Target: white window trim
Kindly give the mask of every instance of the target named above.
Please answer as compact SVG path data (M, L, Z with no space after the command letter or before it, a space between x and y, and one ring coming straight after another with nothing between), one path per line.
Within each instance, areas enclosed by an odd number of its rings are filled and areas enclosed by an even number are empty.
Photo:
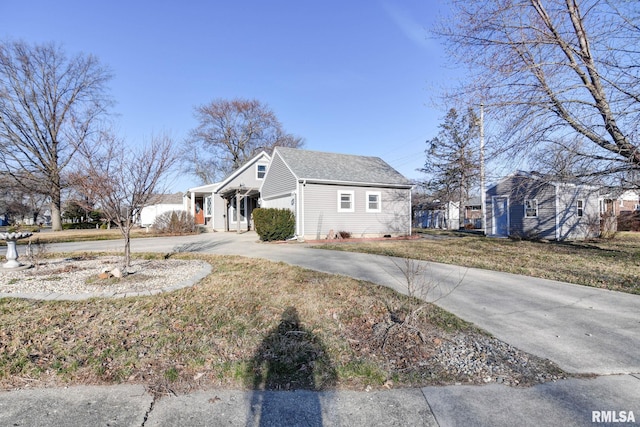
M267 171L268 167L268 164L264 163L260 164L260 163L256 165L256 179L261 181L264 180L264 176L266 176ZM259 174L260 173L259 168L260 166L264 166L264 175L263 177L260 177Z
M340 212L355 212L355 196L354 191L350 190L338 190L337 195L337 211ZM347 193L350 197L350 208L344 209L346 208L342 208L342 203L341 197Z
M539 215L539 211L538 200L534 198L535 199L525 199L524 202L524 214L525 218L537 218ZM531 201L535 202L535 215L527 215L527 201Z
M365 208L367 213L381 213L382 211L382 207L381 192L379 191L367 191L366 194L366 198L365 202L366 204ZM379 206L375 209L371 209L370 206L370 202L369 198L372 194L373 195L377 196L377 206Z

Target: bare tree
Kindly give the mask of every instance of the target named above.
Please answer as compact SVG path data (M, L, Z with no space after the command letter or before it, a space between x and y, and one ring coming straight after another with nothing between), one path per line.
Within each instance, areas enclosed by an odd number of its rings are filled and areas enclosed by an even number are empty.
M91 138L99 120L111 102L105 94L107 81L112 77L94 56L80 54L73 57L67 57L61 48L53 44L37 45L32 46L22 42L0 42L0 158L6 171L14 175L19 183L26 189L34 191L45 183L51 204L52 230L61 230L61 191L65 184L61 176L63 170L68 166L80 147Z
M426 174L428 179L425 185L432 194L438 194L440 198L458 201L461 222L464 218L465 207L471 189L479 180L479 156L477 147L478 129L478 120L472 109L468 109L466 114L459 114L457 110L452 108L439 126L440 130L437 136L427 141L426 158L425 166L420 170Z
M4 214L11 218L23 221L31 219L34 224L38 224L39 218L48 199L44 185L39 186L35 186L27 190L20 183L21 173L13 174L6 173L0 173L0 213Z
M629 174L640 169L640 151L638 128L640 121L640 11L636 2L617 2L605 0L485 0L478 1L452 0L453 16L437 28L436 33L445 39L450 55L470 68L469 78L459 94L489 106L488 111L502 127L503 132L499 139L508 153L527 152L533 147L545 147L567 140L581 139L585 143L572 145L576 155L594 160L595 174Z
M267 105L255 100L236 99L232 100L217 100L195 107L194 114L200 125L190 132L190 136L185 145L183 156L187 171L197 177L204 184L211 183L231 172L262 150L269 152L276 146L299 147L303 145L302 138L286 133L273 111Z
M177 160L174 149L173 141L166 135L152 138L150 144L138 150L134 150L126 146L122 140L109 133L103 133L99 148L86 153L83 167L72 174L72 181L83 194L90 194L97 203L106 219L117 225L125 241L124 254L125 267L130 266L130 233L140 212L158 192L162 192L163 179L166 178Z

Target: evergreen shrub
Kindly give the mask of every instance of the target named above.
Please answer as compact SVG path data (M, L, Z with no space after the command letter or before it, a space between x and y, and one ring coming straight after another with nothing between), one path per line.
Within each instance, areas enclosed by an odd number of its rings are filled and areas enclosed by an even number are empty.
M270 241L285 240L295 235L295 217L293 212L288 209L264 208L253 209L253 216L254 226L257 233L262 241Z

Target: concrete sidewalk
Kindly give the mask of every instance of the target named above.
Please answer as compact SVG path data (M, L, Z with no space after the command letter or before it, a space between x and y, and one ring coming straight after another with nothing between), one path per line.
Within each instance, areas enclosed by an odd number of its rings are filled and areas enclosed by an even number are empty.
M228 390L207 390L179 396L168 396L156 399L140 385L122 385L103 387L73 387L61 389L44 389L22 390L0 393L0 425L7 426L206 426L494 426L565 426L615 425L619 423L592 423L594 419L611 421L634 417L637 421L626 425L634 425L640 421L640 379L629 375L599 377L594 379L572 379L525 388L516 388L495 384L487 386L454 386L367 392L338 391L316 392L305 391L271 392Z
M640 422L640 296L509 274L440 264L421 262L425 280L436 286L427 299L437 299L438 305L492 333L496 337L525 351L550 359L569 372L602 375L591 379L571 379L524 388L515 388L502 385L432 387L369 393L339 392L314 393L304 392L257 393L223 390L153 400L140 386L129 386L21 391L0 393L0 425L300 425L415 425L466 426L560 425L565 426L616 425L632 417ZM181 238L135 239L131 248L138 252L200 252L249 256L284 262L329 273L346 275L406 292L406 281L402 275L403 261L380 256L313 249L304 244L260 244L255 234L212 233ZM51 245L51 251L85 251L122 250L120 241L107 241ZM73 409L88 418L74 419L69 412ZM593 423L593 419L607 420L611 423Z

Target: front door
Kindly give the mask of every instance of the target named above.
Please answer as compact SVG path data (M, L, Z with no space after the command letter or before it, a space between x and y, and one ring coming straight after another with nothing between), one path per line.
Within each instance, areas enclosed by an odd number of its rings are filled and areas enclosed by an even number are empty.
M493 231L494 235L501 237L508 237L509 233L509 201L508 197L497 196L492 198L493 212Z
M203 203L204 199L201 197L196 197L195 200L195 208L194 217L195 223L201 225L205 224L205 217L203 209Z

